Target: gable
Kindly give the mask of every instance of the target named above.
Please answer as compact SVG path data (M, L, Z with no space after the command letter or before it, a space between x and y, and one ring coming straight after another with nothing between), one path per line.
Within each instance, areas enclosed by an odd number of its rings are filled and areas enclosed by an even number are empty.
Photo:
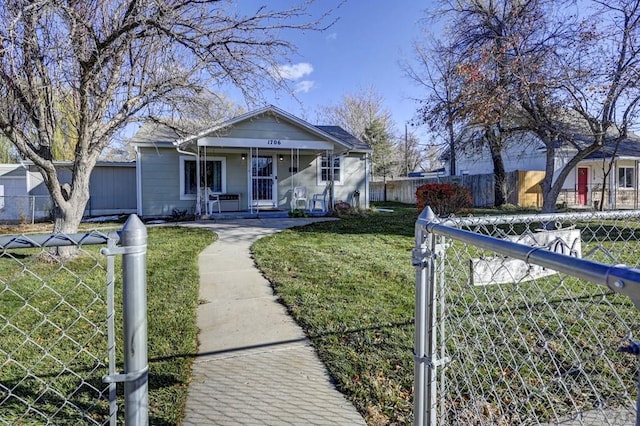
M256 111L244 114L196 134L174 141L175 145L183 149L196 146L205 146L257 148L274 148L320 150L332 150L336 152L346 152L354 149L363 152L370 152L371 148L343 130L336 132L333 125L330 131L328 126L315 126L303 120L273 106L269 105Z
M215 137L223 137L249 139L310 140L319 140L318 136L300 127L278 117L268 114L264 114L257 117L253 117L228 127L223 128L216 131L209 135Z

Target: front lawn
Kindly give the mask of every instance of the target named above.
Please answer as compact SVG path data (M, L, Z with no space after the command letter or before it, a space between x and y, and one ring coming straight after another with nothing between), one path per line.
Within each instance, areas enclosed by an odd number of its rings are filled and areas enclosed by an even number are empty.
M85 409L96 423L103 424L108 414L108 406L105 400L99 400L99 390L106 388L100 379L106 372L106 351L105 258L99 254L100 246L85 246L83 256L63 265L50 261L43 261L39 250L10 250L2 252L0 261L0 328L0 417L9 423L38 424L49 421L55 424L72 424L87 423L77 409ZM196 314L199 283L197 258L201 251L215 240L215 234L198 229L171 227L149 227L147 269L149 388L149 415L151 424L178 424L182 418L193 357L197 346ZM116 284L115 295L118 368L122 370L122 309L121 256L116 256ZM123 385L119 384L119 409L123 410L122 397Z
M448 303L445 319L447 330L447 350L454 362L444 370L447 375L447 415L452 424L507 424L533 418L559 422L562 417L594 409L624 407L635 398L635 379L638 373L635 358L616 352L622 340L640 325L640 315L628 298L615 295L605 288L557 275L527 283L468 287L469 259L482 253L477 249L453 241L447 250L446 265L447 286L443 293ZM387 211L292 229L261 239L253 245L253 253L259 267L268 278L284 304L309 337L339 388L364 416L368 424L403 424L412 422L415 269L411 265L415 223L418 213L413 206L385 204ZM586 223L575 223L582 230L583 252L600 261L637 266L637 236L633 229L622 231L626 226L636 227L635 222L614 222L615 230L604 221L588 229ZM522 232L524 226L518 225L509 230ZM523 375L521 379L511 377L520 370Z
M411 265L414 225L418 214L414 206L386 204L382 207L395 211L377 213L364 218L344 218L339 221L317 223L311 226L286 230L274 236L263 238L254 244L253 252L259 267L274 285L275 289L296 320L302 325L342 391L350 397L360 412L365 414L369 423L409 422L412 409L410 397L413 383L413 316L415 271Z

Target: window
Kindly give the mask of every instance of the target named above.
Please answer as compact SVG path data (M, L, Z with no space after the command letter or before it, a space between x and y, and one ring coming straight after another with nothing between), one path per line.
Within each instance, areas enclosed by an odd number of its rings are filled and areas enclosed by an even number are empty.
M209 187L213 192L220 193L226 192L226 159L222 157L207 157L206 163L202 157L200 160L200 188ZM197 168L195 157L180 156L180 195L181 199L195 199L198 186L197 179Z
M618 188L634 188L634 167L618 167Z
M331 175L333 172L333 183L340 185L342 184L342 156L333 156L333 160L331 163L330 158L331 156L327 154L323 154L319 159L318 184L326 183L331 181Z

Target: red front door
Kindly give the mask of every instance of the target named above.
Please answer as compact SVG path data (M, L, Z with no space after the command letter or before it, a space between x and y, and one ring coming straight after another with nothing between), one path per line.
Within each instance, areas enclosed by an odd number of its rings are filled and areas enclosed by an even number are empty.
M578 180L577 184L578 200L577 200L579 205L587 205L588 178L588 168L578 168Z

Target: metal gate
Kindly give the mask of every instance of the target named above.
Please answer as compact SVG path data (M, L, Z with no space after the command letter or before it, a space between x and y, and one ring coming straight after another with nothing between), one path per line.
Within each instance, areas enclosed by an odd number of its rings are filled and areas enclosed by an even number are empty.
M533 424L610 425L637 424L638 366L636 356L640 347L636 342L640 323L640 270L640 211L571 213L546 215L438 218L427 207L416 223L414 259L416 269L415 366L414 423L418 425L472 424L479 425Z

